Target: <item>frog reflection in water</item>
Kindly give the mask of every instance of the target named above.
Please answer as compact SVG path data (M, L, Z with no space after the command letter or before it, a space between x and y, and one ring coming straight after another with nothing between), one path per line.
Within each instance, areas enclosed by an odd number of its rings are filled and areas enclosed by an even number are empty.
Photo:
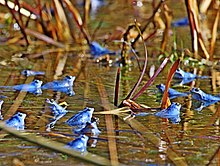
M55 91L59 91L65 93L70 96L76 95L75 94L72 88L75 78L75 76L67 76L62 80L56 80L52 82L49 82L43 85L42 88L43 89L51 89Z
M206 102L212 102L216 101L216 102L220 101L220 96L214 96L206 93L201 90L202 89L196 88L192 88L190 92L192 94L192 98L199 101Z
M72 141L66 144L68 145L64 146L67 148L73 149L81 153L83 153L87 152L87 144L89 137L85 135L81 135L81 136Z
M173 99L179 97L184 97L189 95L189 93L185 92L187 93L179 92L171 88L169 88L168 93L170 99ZM158 84L160 85L156 85L156 86L160 92L160 93L164 93L165 89L165 85L163 84Z
M33 81L29 84L25 84L10 86L0 86L0 88L11 89L13 90L24 91L35 94L36 95L42 94L41 85L42 85L42 81L38 80L35 80Z
M91 123L92 115L94 111L94 108L92 108L86 107L84 110L80 111L76 114L71 117L71 118L66 121L66 125L67 124L70 126L74 127L73 129L74 131L78 131L86 127L87 123Z
M88 134L92 136L93 140L91 144L91 147L96 147L97 141L97 139L99 135L102 132L98 129L97 122L98 121L97 118L93 118L92 116L91 122L87 122L86 126L80 130L78 130L72 131L75 133L80 135L85 134L87 134L88 136Z
M54 127L55 123L65 115L68 111L64 108L58 104L52 99L51 100L47 99L46 100L46 104L47 102L50 106L49 107L54 116L52 120L48 125L47 123L47 131L51 131L49 130Z
M5 121L6 125L10 127L12 127L18 130L24 130L25 122L26 114L24 113L18 112L9 119Z

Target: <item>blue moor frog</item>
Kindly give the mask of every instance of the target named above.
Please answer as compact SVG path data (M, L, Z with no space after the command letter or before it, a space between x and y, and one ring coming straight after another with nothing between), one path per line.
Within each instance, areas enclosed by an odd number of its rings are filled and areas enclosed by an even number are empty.
M141 112L134 115L137 116L147 116L152 115L163 118L167 118L173 123L179 123L181 121L180 116L180 114L181 104L174 102L166 109L164 109L160 111L155 113L149 112Z
M174 76L174 78L182 79L185 78L195 78L200 77L195 74L188 72L183 71L182 69L178 68L175 73Z
M32 76L41 75L45 75L45 72L39 71L25 70L24 70L20 73L23 75L27 77Z
M74 90L73 92L73 87L71 86L67 87L66 87L54 89L54 91L56 91L64 93L68 95L69 96L74 96L75 94Z
M49 82L43 85L42 88L42 89L46 89L59 90L60 88L71 87L72 87L75 79L75 76L67 76L62 79L64 80L56 80L52 82Z
M94 111L94 108L92 108L86 107L85 109L80 111L76 114L74 115L66 121L66 124L69 124L67 125L77 128L72 130L80 130L86 127L87 123L91 123L92 115Z
M81 136L72 141L68 143L66 143L68 144L64 147L73 149L81 153L83 153L87 152L87 144L89 137L85 135L81 135Z
M195 74L188 72L183 71L182 69L178 68L175 73L174 76L174 78L181 79L188 79L186 78L190 79L203 78L208 78L208 76L199 76Z
M100 45L100 44L94 41L90 44L90 53L95 57L93 58L97 58L103 55L111 54L109 55L114 54L116 53L109 50L108 49L101 46Z
M204 92L199 88L192 88L190 92L192 94L192 98L199 101L210 102L217 101L215 102L220 101L220 96L214 96L210 94L208 94Z
M56 117L60 115L61 114L66 114L68 111L64 108L58 104L56 103L57 102L52 99L50 100L51 99L46 99L46 103L50 104L50 106L49 107L54 115L54 117Z
M166 109L164 109L154 114L156 116L163 118L167 118L173 123L179 123L181 121L180 116L180 114L181 104L174 102Z
M47 131L51 131L49 130L54 127L55 123L65 115L68 111L64 108L58 104L52 99L51 100L47 99L46 100L46 104L47 102L50 106L49 107L54 116L50 123L47 125Z
M41 86L43 82L39 80L35 80L30 83L28 84L23 84L11 86L0 86L0 88L11 89L13 90L24 91L35 94L36 95L42 94Z
M18 112L9 119L5 121L6 125L10 127L12 127L18 130L24 130L25 125L25 121L24 121L26 117L26 114L24 113Z
M186 92L186 93L176 91L175 89L169 88L168 93L169 98L172 99L179 97L185 97L189 95L190 94ZM163 84L158 84L160 85L156 85L156 86L160 92L161 93L163 94L165 90L165 85Z

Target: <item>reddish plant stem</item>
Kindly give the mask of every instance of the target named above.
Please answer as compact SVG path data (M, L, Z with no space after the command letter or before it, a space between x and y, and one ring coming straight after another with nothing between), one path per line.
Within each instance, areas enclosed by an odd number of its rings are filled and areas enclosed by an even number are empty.
M136 100L147 88L151 85L157 76L163 69L166 65L169 60L169 57L165 58L164 60L158 69L154 74L148 81L139 91L132 99L132 100Z

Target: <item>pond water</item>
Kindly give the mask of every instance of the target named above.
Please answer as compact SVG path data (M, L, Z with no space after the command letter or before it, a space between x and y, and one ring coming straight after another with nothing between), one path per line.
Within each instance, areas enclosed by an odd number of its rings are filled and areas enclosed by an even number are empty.
M172 100L181 104L181 121L177 124L173 124L155 116L138 116L130 119L127 114L122 113L118 116L112 115L105 115L98 113L107 109L104 108L116 109L113 106L115 79L118 67L118 65L108 65L96 63L91 59L87 58L88 54L84 47L78 46L73 46L73 51L66 52L49 46L32 46L28 48L17 45L1 46L0 61L0 86L8 85L6 86L21 84L32 81L34 77L26 77L20 74L23 69L29 69L46 72L44 76L36 76L35 79L41 80L45 83L58 79L62 79L65 75L77 76L73 88L75 95L69 96L60 92L54 92L50 90L43 90L42 95L37 96L33 94L15 91L0 90L0 95L5 96L2 108L2 115L6 119L18 111L28 114L25 120L25 131L29 133L35 133L44 137L66 144L74 139L71 127L63 123L73 115L86 107L91 107L95 108L94 116L99 119L98 128L101 130L96 147L87 146L87 151L109 159L114 155L121 164L130 165L213 165L219 164L219 141L220 137L219 130L219 114L220 108L218 103L213 104L198 111L196 109L198 103L189 97L182 97ZM27 165L91 165L87 163L57 152L52 151L29 142L7 134L1 130L0 137L0 165L16 165L20 161ZM134 18L138 18L143 20L151 15L152 9L149 1L144 3L147 7L142 10L136 6L132 5L130 1L111 1L108 5L101 7L97 12L93 14L89 23L88 28L94 28L100 20L104 20L103 25L96 35L100 39L107 33L113 30L118 26L126 27L125 25L132 23ZM176 86L179 91L188 91L193 84L208 93L217 95L220 89L219 85L220 67L217 65L213 67L204 66L197 69L203 75L210 76L210 78L204 79L198 79L184 87ZM160 96L158 91L156 85L161 83L165 84L171 64L170 62L152 84L135 102L146 105L153 108L160 108ZM138 66L135 60L130 67L121 67L121 74L119 98L119 103L128 94L136 82L140 74ZM69 112L62 118L57 123L50 133L46 131L46 125L49 120L49 112L45 112L46 108L45 98L53 99L59 103L64 102L68 104L67 109ZM177 37L181 38L186 48L191 46L190 41L190 36L188 27L182 27L177 30ZM149 51L148 71L151 65L159 66L161 62L154 55L151 46L160 40L158 40L147 43ZM108 141L113 138L113 143L110 144L116 146L116 151L109 152ZM51 51L36 58L30 58L33 54L42 52L49 49ZM178 11L180 10L185 11L184 6L178 4L171 10ZM193 72L194 67L179 65L183 70ZM109 132L109 119L113 121L113 133ZM179 18L184 16L185 12L177 12L174 18ZM149 79L149 75L145 75L142 85ZM54 134L61 134L67 137L60 137ZM113 44L110 44L115 49L119 48ZM174 3L171 0L167 5ZM157 44L159 49L161 43Z

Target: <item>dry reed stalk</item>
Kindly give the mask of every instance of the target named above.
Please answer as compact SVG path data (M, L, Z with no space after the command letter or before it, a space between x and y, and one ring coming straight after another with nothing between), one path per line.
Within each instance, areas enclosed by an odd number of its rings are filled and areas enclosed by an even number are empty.
M85 5L84 6L84 12L83 25L84 28L87 28L87 24L89 16L90 8L91 3L90 0L84 0Z
M154 19L156 13L157 13L161 6L166 0L160 0L160 1L154 10L151 16L147 19L147 23L141 28L141 33L137 35L137 36L131 44L133 49L134 48L136 48L134 46L137 41L138 41L141 36L141 34L143 34L146 29L149 25Z
M82 19L80 15L78 10L77 9L71 2L72 1L67 0L63 0L63 1L71 13L79 29L83 35L89 45L91 42L91 38L87 30L84 28Z
M108 145L110 157L111 163L114 166L119 165L118 158L117 148L115 134L115 129L113 125L113 122L112 115L108 114L106 114L105 117L107 131L108 141ZM99 92L102 104L106 110L111 110L109 100L108 102L108 98L107 93L103 84L102 83L101 78L96 77L98 78L96 78L97 83L97 87Z
M11 9L9 6L7 1L6 0L6 5L8 8L13 17L18 25L19 25L21 33L22 33L27 45L29 45L29 41L27 37L27 34L26 34L24 25L21 12L19 11L21 10L20 5L18 0L16 0L16 6L14 4L14 9ZM18 7L18 18L16 17L15 10L16 12L15 8L16 7Z
M61 43L56 41L49 37L43 34L33 30L29 29L26 28L25 31L27 34L35 37L45 42L61 48L65 48L65 45Z
M165 22L166 24L165 28L166 27L163 33L163 37L161 46L161 50L163 53L166 49L166 47L168 42L169 36L169 32L171 27L172 15L170 10L166 4L163 5L165 20L167 21Z
M118 104L119 91L120 81L120 66L117 71L115 84L114 99L114 104L117 108Z
M188 14L189 21L191 30L192 42L192 46L195 58L198 58L198 43L204 55L200 55L203 57L207 59L211 58L205 47L202 37L199 22L199 20L198 15L199 17L197 2L194 0L185 0L185 2Z
M212 0L202 0L200 3L199 8L200 12L205 14L205 12L206 14L209 7L211 4Z
M218 28L219 20L220 6L217 7L219 7L217 11L215 19L212 30L212 36L210 46L209 52L210 54L210 59L211 61L215 58L213 57L214 51L216 40L218 33L217 34Z
M41 1L42 0L36 0L37 2L37 7L39 11L39 17L38 21L39 23L38 27L39 25L39 30L42 30L43 32L46 36L50 36L51 37L50 33L49 33L47 25L45 21L48 21L49 19L46 13L44 13L42 8Z
M193 17L193 15L191 11L190 4L191 3L190 0L185 0L185 2L187 10L189 22L191 32L192 42L192 48L194 55L195 58L198 58L198 36L196 31L195 24Z
M211 72L211 79L212 91L215 93L217 93L217 85L218 75L216 70L214 69L212 69Z
M52 3L54 9L54 13L56 21L57 30L57 34L60 41L70 41L72 38L72 36L71 36L69 27L65 13L61 4L59 1L60 0L53 0Z
M131 24L131 26L130 24L123 35L123 43L121 53L121 62L123 66L126 66L127 65L129 61L128 52L130 46L127 44L131 42L127 41L129 40L129 33L132 28L136 26L133 24Z

